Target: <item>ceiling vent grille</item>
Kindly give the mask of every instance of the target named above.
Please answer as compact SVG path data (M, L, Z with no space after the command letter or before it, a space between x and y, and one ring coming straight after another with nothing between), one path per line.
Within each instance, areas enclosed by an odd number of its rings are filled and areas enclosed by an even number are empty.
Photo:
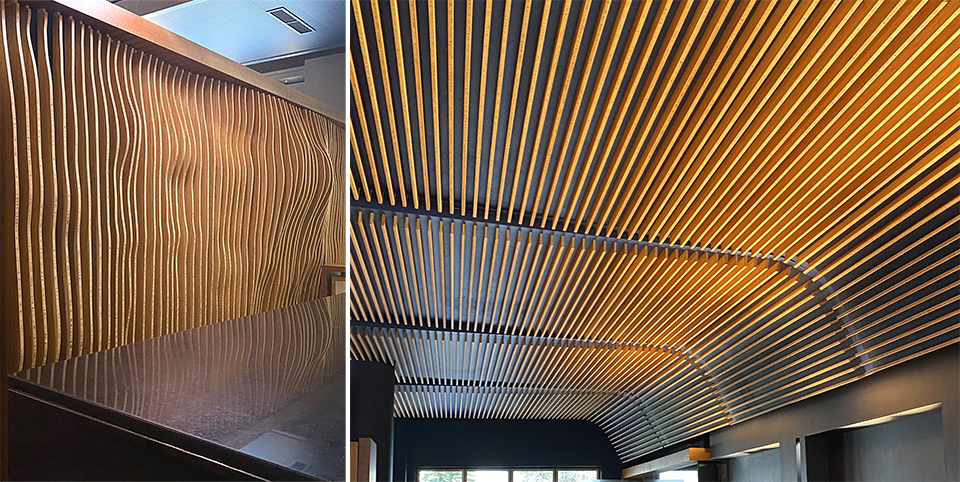
M283 6L266 11L282 22L299 33L300 34L305 34L316 30L310 26Z

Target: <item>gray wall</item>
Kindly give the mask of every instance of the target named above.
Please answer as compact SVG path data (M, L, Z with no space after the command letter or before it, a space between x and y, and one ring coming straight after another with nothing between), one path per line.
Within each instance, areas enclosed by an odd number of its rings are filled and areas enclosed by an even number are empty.
M776 442L780 442L779 456L780 480L797 481L796 439L801 439L801 460L816 460L820 452L834 450L817 441L817 435L848 425L936 403L941 403L939 432L931 424L937 424L928 418L920 425L907 431L917 438L910 442L917 445L896 455L893 445L903 440L903 427L891 426L844 435L843 443L856 444L855 454L860 475L880 456L899 457L900 475L943 469L943 480L960 480L960 351L956 344L884 370L855 382L714 432L710 434L712 457L720 457ZM807 476L807 468L802 462L799 471L804 482L818 479ZM740 471L744 477L753 477L748 473ZM940 445L935 442L939 433Z
M879 425L851 430L842 432L843 456L843 480L856 481L895 481L912 480L916 481L945 480L945 465L942 435L942 418L939 410L908 417Z
M343 111L347 113L346 96L346 77L348 73L345 53L340 53L307 59L304 62L304 82L290 85L295 89Z
M728 461L728 477L731 482L767 482L780 479L780 474L779 459L780 455L778 450L772 449L758 452L744 456L733 458Z
M945 481L945 455L943 445L941 411L935 410L898 419L877 425L852 429L831 431L806 438L808 449L807 454L808 480L853 481Z

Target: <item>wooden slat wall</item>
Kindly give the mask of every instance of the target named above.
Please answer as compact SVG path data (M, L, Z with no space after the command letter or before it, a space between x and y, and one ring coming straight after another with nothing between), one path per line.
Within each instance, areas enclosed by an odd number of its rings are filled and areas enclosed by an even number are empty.
M4 172L12 174L11 191L4 192L3 256L11 258L17 272L4 275L3 372L8 373L120 345L321 297L321 266L344 264L343 211L344 129L321 115L272 96L191 73L111 38L68 16L5 2L1 11L2 57L0 64Z
M364 2L354 0L351 193L352 356L397 364L397 416L585 418L602 426L625 462L677 441L784 406L960 340L958 183L960 170L960 2L784 1ZM632 350L671 354L660 361L634 365L626 360ZM468 371L455 368L465 360L477 361ZM617 347L584 352L575 346Z

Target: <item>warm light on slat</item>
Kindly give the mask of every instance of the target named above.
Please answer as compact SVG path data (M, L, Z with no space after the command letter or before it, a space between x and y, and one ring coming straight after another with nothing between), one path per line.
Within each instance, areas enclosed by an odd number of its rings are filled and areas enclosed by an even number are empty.
M406 417L583 418L600 424L625 462L673 443L815 395L960 340L956 282L960 141L960 56L956 47L960 5L954 2L784 1L502 3L478 1L470 3L425 4L385 29L358 28L353 62L364 70L352 78L358 136L352 177L357 179L352 216L353 314L353 357L395 362L398 367L397 415ZM405 208L376 194L394 188L390 171L419 173L423 183L401 195L436 200L437 210ZM423 112L420 140L393 124L390 110ZM381 101L387 75L408 76L388 106ZM383 47L405 45L411 30L414 57L382 54ZM354 1L355 17L372 18L377 7ZM385 144L408 148L391 154Z

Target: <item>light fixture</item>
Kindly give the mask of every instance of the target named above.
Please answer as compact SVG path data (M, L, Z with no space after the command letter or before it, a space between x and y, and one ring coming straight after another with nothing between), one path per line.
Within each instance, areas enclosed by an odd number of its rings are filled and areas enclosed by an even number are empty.
M762 451L774 449L779 448L779 442L774 442L774 443L745 450L738 452L733 453L729 455L718 458L725 459L729 459L748 455Z
M941 402L936 403L904 411L889 415L839 427L839 429L847 429L860 428L875 425L892 421L896 419L911 415L922 413L938 409L941 407Z

